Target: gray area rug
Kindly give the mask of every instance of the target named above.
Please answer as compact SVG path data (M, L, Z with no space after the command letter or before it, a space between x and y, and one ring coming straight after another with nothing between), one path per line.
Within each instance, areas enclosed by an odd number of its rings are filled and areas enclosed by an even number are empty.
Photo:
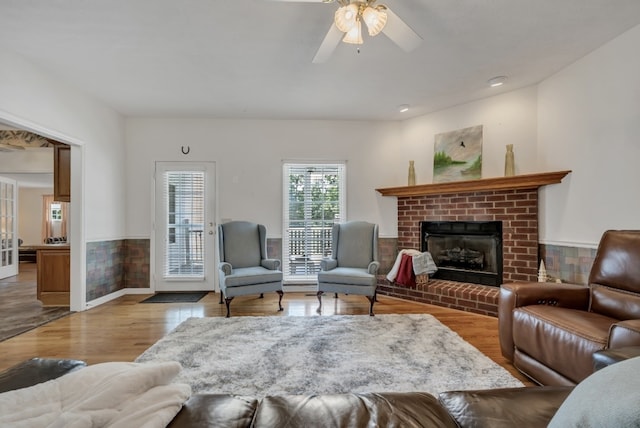
M137 358L136 362L179 361L184 368L176 381L190 384L194 392L228 393L261 397L268 395L361 392L388 392L421 391L435 394L447 390L493 388L522 386L521 382L433 317L425 314L407 315L320 316L304 317L286 316L214 318L189 318Z

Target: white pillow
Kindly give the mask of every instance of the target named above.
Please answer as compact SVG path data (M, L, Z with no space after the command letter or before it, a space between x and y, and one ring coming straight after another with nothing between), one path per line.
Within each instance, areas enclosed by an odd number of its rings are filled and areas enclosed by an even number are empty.
M577 385L560 407L550 422L547 428L568 428L573 427L588 428L613 427L617 428L634 427L640 427L640 357L630 359L616 363L600 370L591 375Z

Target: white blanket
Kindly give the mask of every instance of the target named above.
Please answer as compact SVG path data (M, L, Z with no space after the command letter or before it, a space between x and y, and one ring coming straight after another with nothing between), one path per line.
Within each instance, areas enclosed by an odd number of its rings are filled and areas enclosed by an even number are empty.
M181 371L181 365L175 362L157 363L136 363L114 362L93 365L70 373L56 379L30 387L0 394L0 426L23 428L63 428L108 427L119 428L142 427L146 428L165 427L174 417L191 394L191 386L184 384L170 384L171 380Z

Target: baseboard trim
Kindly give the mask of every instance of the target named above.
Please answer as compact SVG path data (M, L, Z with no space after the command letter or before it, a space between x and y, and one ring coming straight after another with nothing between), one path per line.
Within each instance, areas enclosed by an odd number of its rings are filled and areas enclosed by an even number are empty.
M101 305L115 299L123 296L127 294L125 288L101 297L87 302L86 305L86 309L90 309Z

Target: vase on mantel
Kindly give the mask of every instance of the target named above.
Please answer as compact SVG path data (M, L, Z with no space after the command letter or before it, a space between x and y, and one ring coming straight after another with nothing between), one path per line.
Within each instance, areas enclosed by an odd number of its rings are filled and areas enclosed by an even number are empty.
M505 170L504 175L507 176L514 176L515 174L515 164L513 148L513 144L508 144L507 146L506 144L505 165Z
M408 186L413 186L416 184L416 180L414 162L412 159L410 162L409 160L408 179Z

